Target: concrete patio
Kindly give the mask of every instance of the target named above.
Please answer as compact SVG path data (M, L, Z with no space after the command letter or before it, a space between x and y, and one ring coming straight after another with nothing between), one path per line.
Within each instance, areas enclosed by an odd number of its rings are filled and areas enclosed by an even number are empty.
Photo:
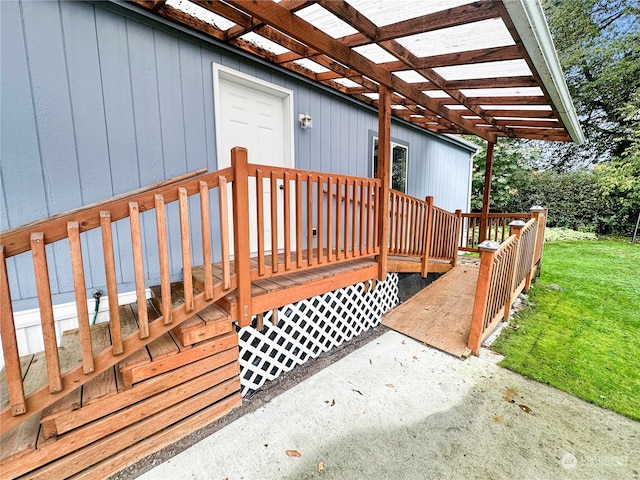
M139 477L144 480L171 479L296 479L315 478L338 479L456 479L460 478L525 479L640 479L640 423L589 404L558 390L527 379L496 365L497 356L485 349L480 358L472 357L462 361L396 333L389 331L340 360ZM134 475L150 466L143 462L138 470L127 470Z

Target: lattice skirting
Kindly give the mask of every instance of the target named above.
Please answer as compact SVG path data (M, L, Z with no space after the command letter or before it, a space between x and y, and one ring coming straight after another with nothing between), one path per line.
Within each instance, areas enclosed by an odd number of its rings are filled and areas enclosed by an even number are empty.
M398 303L398 275L394 273L387 275L387 280L377 283L373 290L373 282L360 283L307 299L279 308L275 319L272 312L264 313L264 327L261 332L252 327L241 328L239 335L242 395L257 390L268 380L273 380L281 374L331 349L379 324L382 316Z

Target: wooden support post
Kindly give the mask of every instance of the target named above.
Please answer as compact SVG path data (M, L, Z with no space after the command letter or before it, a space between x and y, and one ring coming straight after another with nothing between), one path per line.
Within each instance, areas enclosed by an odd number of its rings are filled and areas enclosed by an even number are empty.
M541 264L544 245L544 239L546 224L546 217L547 209L540 206L533 206L530 210L530 214L531 218L535 219L538 225L538 228L536 238L536 243L534 249L534 253L532 257L532 262L531 269L527 277L527 282L525 286L525 291L528 291L535 276L539 273Z
M510 231L509 236L514 235L517 237L516 251L512 263L511 280L508 284L510 288L504 307L504 312L503 321L509 321L511 306L515 300L513 294L517 286L515 282L519 264L519 259L521 247L521 239L523 227L525 226L525 222L521 220L516 220L509 223Z
M388 87L380 84L379 89L378 136L378 160L377 177L381 182L381 194L379 200L380 204L379 213L379 241L380 253L378 257L378 278L385 281L387 273L387 261L389 246L389 225L390 221L389 216L390 180L390 136L391 114L391 92Z
M26 412L25 400L18 346L17 342L11 298L8 275L5 258L4 246L0 245L0 336L5 364L5 370L9 400L11 407L11 415L16 416Z
M491 186L494 151L495 143L488 142L487 147L485 170L485 175L483 193L482 211L478 243L484 242L487 238L487 229L490 200Z
M473 354L477 356L479 352L485 327L485 320L491 284L491 279L495 255L500 246L497 242L489 241L483 241L478 247L480 254L480 265L472 315L468 346L472 350Z
M235 267L237 279L237 289L238 323L241 328L251 324L252 307L251 288L250 240L249 224L247 220L249 215L248 168L248 156L247 149L242 147L234 147L231 151L231 161L234 172L233 197L234 243Z
M429 259L431 244L433 221L433 210L434 196L427 196L425 200L427 204L424 234L425 235L424 242L424 249L422 261L421 277L426 278L428 274L429 263Z
M457 266L458 254L458 250L460 245L460 241L462 228L462 210L458 209L455 211L456 219L456 223L455 232L453 236L453 259L451 264L452 268Z

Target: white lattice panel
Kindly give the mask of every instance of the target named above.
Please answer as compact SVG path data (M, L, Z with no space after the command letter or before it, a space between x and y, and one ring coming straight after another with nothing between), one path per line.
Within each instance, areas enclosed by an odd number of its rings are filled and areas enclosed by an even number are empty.
M389 274L386 281L377 283L375 290L371 290L372 282L360 283L279 308L277 316L277 323L273 323L273 312L264 313L264 327L261 332L252 327L244 327L239 333L242 395L260 388L267 380L271 380L301 364L331 349L379 324L382 316L398 303L398 274Z

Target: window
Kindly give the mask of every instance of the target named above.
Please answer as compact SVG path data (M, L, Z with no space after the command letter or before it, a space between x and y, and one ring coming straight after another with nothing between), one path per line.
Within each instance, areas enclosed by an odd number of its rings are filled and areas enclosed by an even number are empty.
M407 176L408 154L408 146L391 141L391 173L390 171L391 188L403 193L407 193ZM377 176L378 166L378 138L373 136L373 146L372 150L373 154L373 176Z

